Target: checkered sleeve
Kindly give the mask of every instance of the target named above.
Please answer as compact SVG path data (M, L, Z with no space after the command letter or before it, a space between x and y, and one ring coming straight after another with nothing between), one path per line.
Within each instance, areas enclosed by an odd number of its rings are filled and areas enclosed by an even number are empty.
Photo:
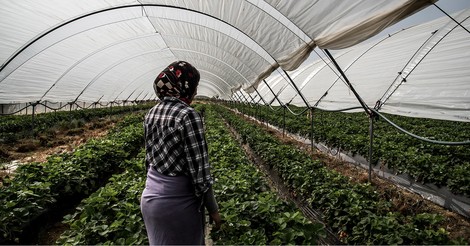
M203 125L202 119L198 113L194 110L190 110L190 112L186 115L184 121L185 151L190 175L195 186L196 195L200 196L207 191L213 182L210 171L210 166L208 156L208 152Z

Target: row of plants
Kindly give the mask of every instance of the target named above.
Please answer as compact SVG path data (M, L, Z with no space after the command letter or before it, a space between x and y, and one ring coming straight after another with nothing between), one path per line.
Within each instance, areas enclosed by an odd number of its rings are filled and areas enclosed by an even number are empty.
M295 195L311 204L312 208L322 213L323 219L327 225L336 231L341 241L347 244L442 244L463 243L450 240L447 231L439 226L443 218L439 215L426 213L405 215L393 210L392 202L382 196L369 184L350 183L348 178L326 168L318 160L314 160L308 155L294 146L284 144L267 132L264 128L245 119L222 106L216 106L217 110L241 136L243 141L248 144L259 157L271 168L277 171L284 182Z
M301 212L295 208L294 204L280 199L276 193L270 189L262 175L248 159L219 116L213 111L211 106L207 105L205 112L206 135L208 144L210 161L215 179L214 190L218 202L221 215L224 221L220 230L212 231L211 237L215 244L232 245L279 245L292 244L299 245L318 244L318 239L324 236L325 232L322 224L312 222L305 218Z
M433 183L441 187L446 186L455 193L470 196L470 152L467 145L442 145L429 143L404 134L379 117L374 123L374 138L373 149L374 163L380 162L388 168L398 173L406 173L413 177L416 181L424 183ZM324 143L331 148L339 148L368 158L369 144L369 118L364 112L356 113L334 112L327 112L316 109L313 113L313 135L315 141ZM467 141L470 135L470 123L407 117L385 114L385 116L403 128L415 134L431 139L454 142ZM279 127L284 127L289 132L310 138L311 134L311 126L310 111L300 115L294 115L288 112L284 113L284 109L276 106L273 110L266 106L256 106L244 104L226 104L228 106L250 115L255 116L262 120ZM302 112L305 108L289 106L294 112Z
M214 244L316 244L318 238L324 234L322 225L310 222L291 204L279 199L275 193L269 190L260 173L246 158L243 152L233 139L221 120L209 109L206 120L208 145L210 153L210 161L213 166L213 174L216 179L214 188L224 223L220 230L212 232L211 236ZM144 151L137 158L126 162L126 172L112 176L109 183L82 201L74 214L65 216L64 222L71 228L62 234L56 243L63 245L128 244L148 244L145 232L145 228L140 213L139 200L145 182L144 167Z
M104 184L111 174L119 170L119 166L122 161L133 157L142 145L142 114L134 114L128 116L111 131L105 138L91 140L71 153L50 156L46 162L21 165L16 171L13 177L4 177L1 183L0 192L0 243L22 243L25 231L50 214L56 209L82 198L88 195Z
M101 188L80 203L73 214L65 215L63 222L70 228L62 233L56 243L59 245L95 245L99 244L112 245L148 245L148 240L143 220L140 209L140 198L145 185L145 167L144 160L146 152L142 150L136 158L123 162L126 170L122 173L113 175L105 186Z
M30 115L22 115L0 116L0 142L8 143L12 143L24 137L31 136L33 132L44 132L48 129L59 124L67 124L67 123L80 121L87 122L95 118L107 117L111 115L125 114L131 112L149 109L154 104L140 104L136 105L108 108L90 109L86 109L70 111L60 111L47 113L43 113L35 115L34 118Z

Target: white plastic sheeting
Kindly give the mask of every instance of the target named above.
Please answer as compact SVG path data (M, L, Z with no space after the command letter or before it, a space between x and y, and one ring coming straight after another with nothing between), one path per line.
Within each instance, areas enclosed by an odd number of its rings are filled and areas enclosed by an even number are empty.
M400 31L384 39L358 45L342 50L335 54L335 58L358 93L368 106L373 109L379 100L380 112L416 117L420 117L461 121L470 121L470 34L446 16L439 19ZM313 62L306 63L302 67L291 73L291 77L311 106L316 105L320 108L330 110L336 110L362 106L359 102L332 63L325 57L326 62L318 58ZM306 106L304 102L293 87L289 84L284 77L267 80L272 90L278 94L281 101L300 106ZM455 19L470 30L470 9L454 14ZM278 104L269 88L263 84L259 88L259 92L267 102L273 101L274 105Z
M357 99L332 70L322 61L300 66L315 48L342 49L335 57L367 104L372 107L381 98L384 103L381 111L407 115L469 121L468 82L468 55L462 50L468 50L465 33L460 27L447 34L456 24L444 24L448 19L430 26L410 29L397 34L373 47L359 43L375 35L385 28L431 4L434 0L298 0L110 0L18 0L2 2L0 10L0 104L10 104L42 101L59 102L101 102L155 99L152 83L158 72L171 62L177 59L191 61L201 72L201 84L198 91L200 96L230 98L233 92L242 88L252 93L257 86L274 71L281 69L289 71L311 105L319 101L319 107L335 109L358 105ZM303 106L303 102L284 79L268 79L283 101ZM412 57L434 29L440 29L414 58ZM439 40L438 36L446 36L430 53L426 50ZM264 89L264 101L273 101L272 96ZM408 81L401 84L401 77L394 81L399 71Z
M210 97L229 98L233 90L241 87L247 88L258 83L279 66L287 70L295 69L302 63L317 44L324 48L342 48L354 45L372 36L395 22L432 3L428 0L365 0L361 1L325 0L318 1L258 0L110 0L105 1L87 0L20 0L3 2L0 11L0 60L2 65L0 73L0 103L11 103L45 101L84 101L88 102L150 99L154 98L151 83L158 72L171 61L178 59L190 61L201 70L202 82L199 94Z

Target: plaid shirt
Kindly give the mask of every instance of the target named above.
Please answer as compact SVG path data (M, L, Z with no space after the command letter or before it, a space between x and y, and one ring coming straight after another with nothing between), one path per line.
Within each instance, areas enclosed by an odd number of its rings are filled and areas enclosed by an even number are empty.
M160 173L168 176L185 175L190 176L195 187L196 196L199 196L206 192L213 182L210 172L210 168L208 156L207 144L206 144L202 118L194 109L175 97L165 97L162 102L152 108L147 114L144 121L146 153L146 165L153 167Z

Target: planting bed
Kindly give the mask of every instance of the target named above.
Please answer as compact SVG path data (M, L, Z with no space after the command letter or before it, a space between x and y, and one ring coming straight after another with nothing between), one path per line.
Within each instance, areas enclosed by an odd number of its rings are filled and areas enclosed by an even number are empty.
M251 121L223 107L209 104L195 105L197 110L204 112L210 161L216 181L214 188L224 223L220 231L211 231L207 238L209 244L337 244L341 243L352 244L462 244L470 242L470 224L468 220L428 202L420 197L400 189L384 180L374 177L371 185L367 181L367 174L361 169L318 152L311 152L310 147L267 127L259 122ZM93 140L74 148L74 151L46 159L42 164L34 162L19 169L18 177L3 179L2 195L15 194L3 197L5 212L11 214L2 216L2 243L65 244L148 244L140 213L139 200L145 179L143 152L136 158L128 153L138 153L142 143L142 114L119 123L118 128L110 127L115 124L111 121L93 130L88 121L80 132L85 135L91 131L111 132L101 140ZM52 204L64 200L62 193L67 194L78 192L76 197L83 198L76 208L69 207L61 212L68 213L63 223L39 224L41 233L32 241L23 239L25 226L31 218L36 221L45 211L61 207ZM68 170L68 163L74 163L70 172L61 173L48 180L37 179L49 176L49 170ZM97 163L103 163L109 171L94 175L91 171ZM28 153L31 159L38 151L44 156L52 152L34 150ZM86 174L74 167L85 166ZM109 164L107 159L120 160ZM313 221L306 218L321 220L322 223ZM58 179L65 183L54 184ZM15 179L24 183L15 184ZM19 206L27 203L33 206ZM73 177L83 177L82 181ZM128 131L121 127L133 129ZM28 171L41 172L35 174ZM15 185L23 189L15 189Z
M355 177L339 176L334 172L325 171L322 166L330 166L324 163L325 158L320 158L321 163L307 161L310 157L280 143L276 140L263 133L265 127L254 127L241 121L223 110L229 119L235 119L231 123L256 152L268 163L279 172L288 186L292 188L293 193L312 203L312 206L323 213L328 224L337 229L339 237L346 243L372 243L376 244L391 243L436 243L441 240L450 244L452 239L468 241L468 221L457 215L450 213L437 213L421 199L413 200L412 195L409 199L405 193L395 188L390 190L381 185L377 188L362 182L367 181L367 176L353 168L338 168L344 170L350 170L349 173L359 173ZM376 232L367 234L370 230L374 230L374 226L379 226L389 232ZM418 232L414 236L407 231ZM452 238L444 239L448 233ZM422 229L418 224L427 225ZM387 225L377 223L387 221ZM289 146L296 141L290 140ZM426 239L425 235L434 235ZM355 213L353 208L360 208ZM294 149L299 149L297 143ZM453 230L450 234L447 230ZM282 156L286 156L285 161ZM421 212L431 212L425 214ZM358 226L363 226L362 230ZM443 220L438 219L442 216Z

